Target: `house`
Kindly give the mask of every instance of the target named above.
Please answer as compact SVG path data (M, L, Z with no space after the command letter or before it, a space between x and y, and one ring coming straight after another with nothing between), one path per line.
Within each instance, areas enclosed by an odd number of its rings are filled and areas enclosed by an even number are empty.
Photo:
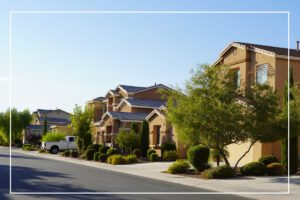
M133 122L137 123L140 129L142 122L146 117L149 113L165 104L165 102L159 90L165 89L169 89L168 87L162 84L157 84L147 87L134 86L124 85L119 85L114 89L110 90L106 93L105 98L102 102L103 108L100 112L102 112L101 119L98 121L93 123L96 128L96 132L94 136L95 143L104 143L108 145L113 146L113 139L120 129L126 130L130 130L131 125Z
M47 119L47 130L50 131L53 129L53 132L59 132L69 134L71 134L72 131L69 125L71 123L70 118L70 114L60 109L51 110L43 109L37 109L32 115L32 121L30 125L26 127L22 134L23 136L23 143L28 143L32 142L36 143L41 137L43 133L45 124L45 120Z
M147 115L146 120L148 121L149 125L149 147L153 149L161 156L161 152L160 148L163 143L167 142L171 142L175 144L176 144L178 156L181 158L186 158L187 148L184 144L180 142L176 133L175 129L171 124L171 123L166 120L166 109L165 105L162 105L162 106L158 108L153 110L152 112Z
M227 65L233 70L235 70L237 75L237 84L244 89L249 89L253 83L268 84L275 89L280 97L280 101L282 104L284 93L284 85L288 78L288 52L290 56L290 66L293 70L295 83L299 83L300 79L300 57L299 42L297 42L297 48L288 50L287 48L276 47L257 44L253 44L240 42L233 42L225 48L221 53L217 61L212 65L216 67L219 65ZM240 164L244 164L253 161L257 161L262 155L273 155L280 159L281 159L281 142L277 142L273 143L256 143ZM230 145L229 150L230 156L229 161L235 162L248 147L249 143L245 143L237 145ZM299 148L300 146L300 140L299 142Z

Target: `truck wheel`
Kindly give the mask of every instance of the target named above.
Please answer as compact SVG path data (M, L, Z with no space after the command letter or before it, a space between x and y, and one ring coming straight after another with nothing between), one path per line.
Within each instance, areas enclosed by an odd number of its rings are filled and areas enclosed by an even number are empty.
M53 148L52 146L50 152L53 154L57 154L59 152L59 148L57 146L53 146Z

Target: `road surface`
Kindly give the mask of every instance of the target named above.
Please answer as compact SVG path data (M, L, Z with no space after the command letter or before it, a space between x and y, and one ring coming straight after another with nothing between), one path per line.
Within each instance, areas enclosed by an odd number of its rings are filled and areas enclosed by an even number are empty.
M162 181L115 172L81 165L46 159L36 157L14 152L12 156L12 191L15 192L207 192L208 190L185 186ZM168 199L177 200L186 199L191 200L195 199L216 200L238 200L236 199L246 200L247 198L232 195L184 194L117 194L77 195L53 195L47 194L23 195L9 195L9 148L0 147L0 200L11 199L23 200L30 199L68 199L72 200L78 199L82 200L103 199L163 199Z

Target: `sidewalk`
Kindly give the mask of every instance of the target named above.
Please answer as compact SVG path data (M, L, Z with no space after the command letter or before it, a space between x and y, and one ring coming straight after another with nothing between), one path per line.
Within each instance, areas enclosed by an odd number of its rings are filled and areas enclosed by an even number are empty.
M285 177L253 177L218 180L208 180L188 177L163 173L161 172L166 170L170 164L170 162L164 162L142 163L126 165L111 165L103 163L63 157L58 155L48 154L41 154L37 152L27 152L20 149L13 149L12 152L14 152L55 160L77 164L118 172L134 175L170 182L190 186L226 193L239 192L239 196L247 197L264 200L281 200L300 199L300 176L294 176L290 178L290 188L291 194L275 194L271 195L255 194L246 194L250 192L271 193L275 192L280 193L286 193L288 189L287 178ZM177 191L181 193L185 191Z

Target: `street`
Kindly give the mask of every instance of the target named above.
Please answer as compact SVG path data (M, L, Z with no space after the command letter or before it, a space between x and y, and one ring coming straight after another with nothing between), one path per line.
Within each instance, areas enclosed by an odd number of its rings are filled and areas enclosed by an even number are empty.
M12 158L12 191L15 192L204 192L209 190L207 190L170 183L121 173L68 163L34 157L18 153L13 153ZM0 147L0 169L1 173L0 194L0 199L84 199L168 199L234 199L248 199L242 197L231 195L175 194L125 194L116 194L80 195L51 195L47 194L39 195L8 195L9 191L9 149Z

